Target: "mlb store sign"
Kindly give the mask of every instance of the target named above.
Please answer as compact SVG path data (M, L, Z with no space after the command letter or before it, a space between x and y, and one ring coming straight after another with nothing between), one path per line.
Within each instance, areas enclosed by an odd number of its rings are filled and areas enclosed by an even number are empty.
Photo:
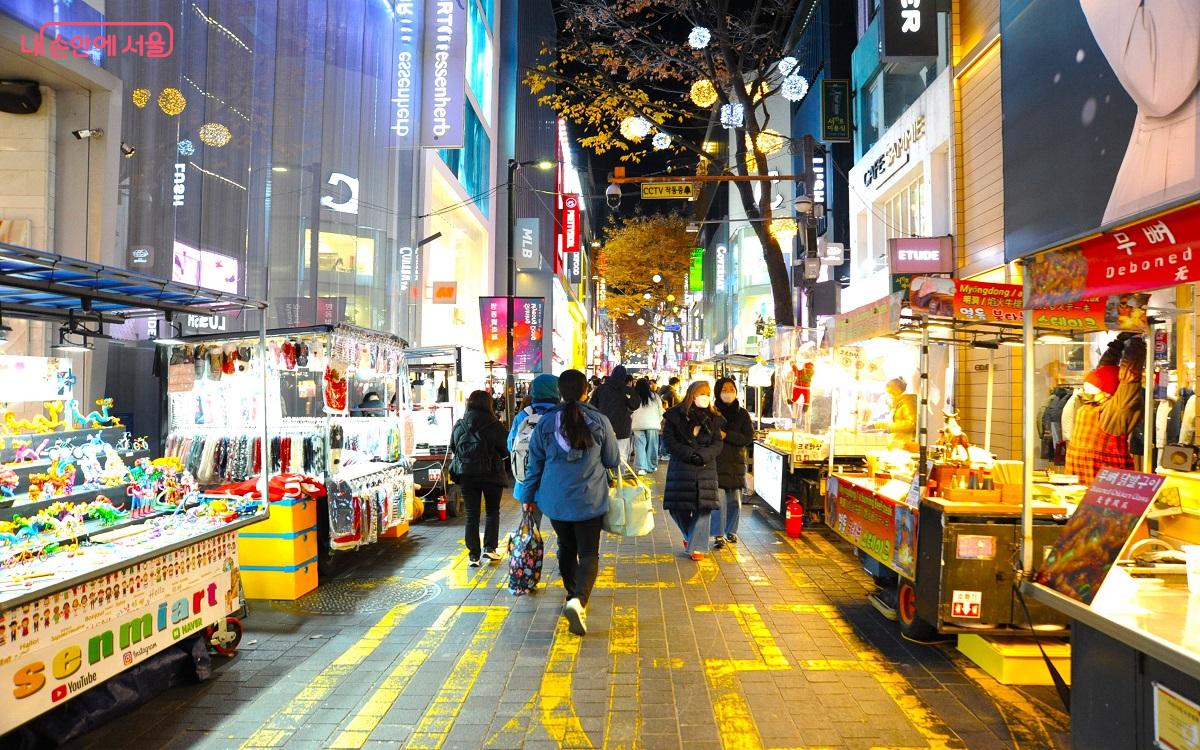
M106 575L60 590L35 601L6 610L0 617L0 690L5 697L0 715L0 735L24 723L218 621L237 608L238 581L236 533L230 531Z

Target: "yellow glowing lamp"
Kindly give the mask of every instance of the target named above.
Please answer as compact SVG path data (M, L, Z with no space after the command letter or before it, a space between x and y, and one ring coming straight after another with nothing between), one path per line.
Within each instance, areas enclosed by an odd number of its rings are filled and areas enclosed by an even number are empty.
M718 100L718 94L712 82L707 79L701 79L692 84L690 91L690 98L696 106L703 108L708 108L714 105Z

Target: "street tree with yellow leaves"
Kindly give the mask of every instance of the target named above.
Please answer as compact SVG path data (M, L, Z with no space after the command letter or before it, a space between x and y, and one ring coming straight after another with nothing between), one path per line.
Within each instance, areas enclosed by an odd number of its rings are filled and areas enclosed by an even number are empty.
M605 231L606 238L600 253L599 271L606 285L606 308L610 318L652 318L654 314L670 312L683 297L692 246L696 235L686 231L687 221L683 216L668 214L636 215L616 222Z
M552 58L527 72L525 83L541 102L583 130L582 145L598 154L620 152L622 160L635 163L652 150L692 156L712 174L768 177L768 154L787 144L770 126L766 99L778 92L796 102L807 94L808 83L796 71L797 64L783 46L799 0L565 0L560 4L561 22L557 49L546 51ZM794 324L791 281L779 240L771 230L775 212L770 189L756 190L753 181L734 182L741 204L760 241L772 288L776 319L781 326ZM731 163L711 144L713 124L721 134L733 131Z

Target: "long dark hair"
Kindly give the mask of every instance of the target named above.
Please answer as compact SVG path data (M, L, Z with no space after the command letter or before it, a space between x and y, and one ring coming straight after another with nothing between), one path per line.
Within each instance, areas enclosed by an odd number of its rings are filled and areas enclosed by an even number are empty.
M653 391L649 379L643 377L636 382L634 390L639 397L643 405L649 404L653 396Z
M495 416L492 396L488 392L481 390L474 390L468 397L466 401L466 408L469 410L477 410L482 411L491 416Z
M681 411L686 415L690 412L697 392L703 388L707 388L712 396L713 390L707 381L702 380L698 380L691 383L688 387L685 395L680 404ZM715 405L715 397L713 397L707 410L713 414L718 414Z
M569 369L559 375L559 393L564 404L561 421L562 433L571 447L575 449L583 450L593 445L593 437L585 419L580 403L590 389L586 375L579 370Z

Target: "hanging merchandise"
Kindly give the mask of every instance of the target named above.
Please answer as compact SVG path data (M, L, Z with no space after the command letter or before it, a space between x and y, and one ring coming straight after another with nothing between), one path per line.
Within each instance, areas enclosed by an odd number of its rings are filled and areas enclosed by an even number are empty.
M347 363L332 358L326 365L324 376L324 403L326 412L333 414L347 414L348 383L346 377Z

